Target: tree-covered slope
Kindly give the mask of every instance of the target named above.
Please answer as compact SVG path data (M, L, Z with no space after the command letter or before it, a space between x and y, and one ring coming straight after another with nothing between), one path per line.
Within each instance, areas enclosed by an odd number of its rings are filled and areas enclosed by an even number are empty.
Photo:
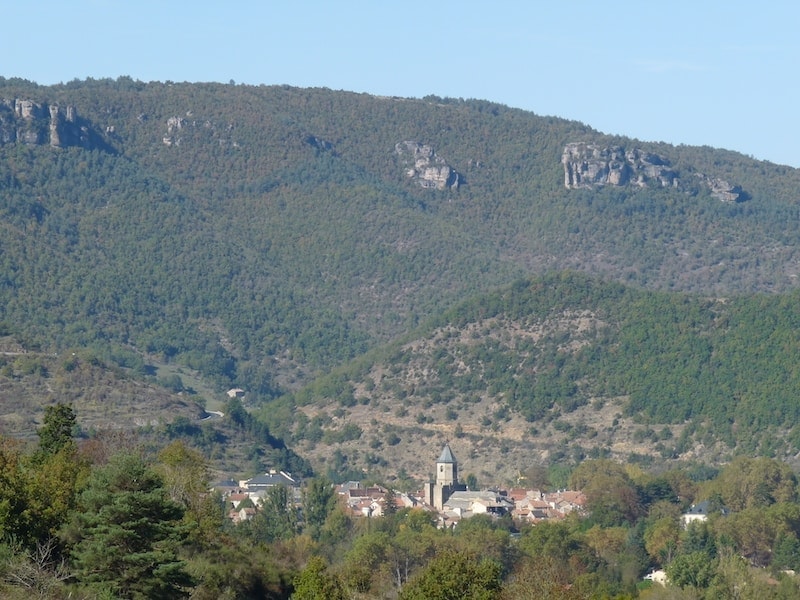
M800 349L798 293L717 298L680 293L648 291L605 282L575 272L519 281L507 288L467 301L439 316L411 336L318 381L262 411L262 417L334 474L354 469L381 470L380 466L402 464L407 472L423 478L428 466L422 459L449 438L470 451L463 464L467 470L496 464L487 474L511 476L531 463L572 462L586 456L611 456L628 460L721 460L735 453L793 458L800 449L797 360Z
M390 339L454 303L531 274L569 267L645 287L723 294L794 289L800 256L796 250L798 171L707 148L674 147L600 135L584 125L475 100L385 98L320 89L142 82L123 78L44 87L20 80L0 80L0 96L9 108L20 97L46 106L75 107L89 142L60 148L9 140L0 146L0 319L47 349L85 345L123 365L153 360L182 362L222 385L241 385L254 397L268 398ZM723 204L701 188L663 189L630 187L566 190L561 157L564 145L575 140L646 148L668 159L687 182L700 173L729 180L747 190L747 202ZM395 149L405 140L427 145L460 176L458 188L426 189L407 176L409 164ZM36 127L7 108L2 127Z

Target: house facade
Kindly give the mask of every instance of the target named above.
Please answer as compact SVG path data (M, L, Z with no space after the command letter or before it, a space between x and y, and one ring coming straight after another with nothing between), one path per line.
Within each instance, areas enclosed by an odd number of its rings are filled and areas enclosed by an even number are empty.
M301 483L289 473L284 471L273 470L246 480L224 480L214 484L210 489L221 494L229 510L229 518L236 523L252 518L263 503L264 498L269 490L277 486L283 486L287 488L289 495L289 503L297 505L301 500Z

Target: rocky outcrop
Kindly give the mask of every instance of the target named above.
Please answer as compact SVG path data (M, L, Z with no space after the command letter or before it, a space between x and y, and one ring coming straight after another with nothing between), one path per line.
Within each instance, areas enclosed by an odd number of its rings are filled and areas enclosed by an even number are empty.
M231 138L234 128L232 122L225 125L206 119L197 119L192 110L185 112L185 117L177 116L172 116L167 119L165 132L162 138L162 143L167 146L180 147L184 142L190 143L200 136L213 139L222 147L240 148L239 143ZM140 114L137 118L140 122L146 121L148 117L144 114Z
M166 135L163 136L162 141L166 146L180 145L181 139L178 135L183 128L186 121L181 117L174 116L168 118L166 123L167 127Z
M458 188L462 180L462 176L442 158L437 156L432 146L412 141L404 141L396 144L395 153L400 156L405 168L406 176L414 180L424 188L441 190Z
M697 176L700 180L701 184L708 188L712 196L724 202L740 202L748 198L741 186L735 186L720 178L708 176L697 172Z
M567 144L562 155L562 162L565 174L565 185L568 189L587 188L605 185L621 186L630 184L642 187L653 185L660 187L678 187L679 183L678 175L671 167L668 160L658 155L638 149L627 150L620 146L599 146L579 142Z
M621 146L602 146L580 142L566 144L561 159L564 170L564 180L566 189L594 188L600 186L622 186L653 187L683 189L682 182L679 174L665 157L638 148L626 149ZM745 200L747 196L739 186L734 186L721 179L697 173L700 184L709 190L713 197L726 202L739 202Z
M48 144L53 147L60 148L71 146L80 146L86 148L92 148L98 145L99 139L92 131L88 124L80 119L74 106L68 105L62 108L59 104L40 104L28 99L1 99L0 104L0 144L19 143L30 145L43 145Z
M331 151L334 147L332 143L328 141L309 134L304 138L304 142L317 150L322 151Z

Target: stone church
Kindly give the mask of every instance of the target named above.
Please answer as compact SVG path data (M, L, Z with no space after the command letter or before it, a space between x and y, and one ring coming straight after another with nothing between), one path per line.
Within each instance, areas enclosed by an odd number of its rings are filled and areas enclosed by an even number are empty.
M464 491L467 489L466 485L458 483L458 464L448 443L446 443L436 463L435 480L425 484L424 490L426 503L441 511L444 505L452 493L458 491Z

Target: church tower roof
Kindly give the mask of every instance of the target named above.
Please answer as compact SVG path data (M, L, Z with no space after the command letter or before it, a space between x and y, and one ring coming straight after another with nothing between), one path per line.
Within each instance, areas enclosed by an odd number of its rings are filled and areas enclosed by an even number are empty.
M446 443L438 460L437 459L437 463L455 464L457 462L448 444Z

